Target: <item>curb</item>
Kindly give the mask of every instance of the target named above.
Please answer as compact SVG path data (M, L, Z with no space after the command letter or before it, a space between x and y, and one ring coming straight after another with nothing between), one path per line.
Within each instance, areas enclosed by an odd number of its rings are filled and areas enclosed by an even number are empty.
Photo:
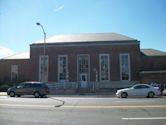
M117 96L113 95L81 95L83 94L79 95L77 94L75 95L48 95L48 97L66 97L64 98L68 97L67 98L73 97L71 98L77 98L81 97L82 98L89 98L93 97L98 98L113 98Z
M0 96L6 96L8 94L5 92L0 92Z
M112 94L109 93L105 94L107 93L102 94L104 93L92 93L94 94L90 93L81 93L79 94L50 94L46 96L51 97L88 97L86 98L91 97L107 97L105 98L111 97L115 97L115 94L110 93ZM0 96L7 96L7 93L5 92L0 92Z

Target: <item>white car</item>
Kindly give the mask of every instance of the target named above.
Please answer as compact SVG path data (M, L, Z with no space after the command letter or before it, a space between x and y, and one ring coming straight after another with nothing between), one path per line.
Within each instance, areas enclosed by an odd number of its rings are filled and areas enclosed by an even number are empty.
M166 89L163 90L163 95L166 96Z
M146 84L137 84L131 87L132 88L121 89L117 90L116 95L117 97L126 98L129 96L133 97L134 96L140 96L152 98L155 96L157 96L161 94L160 90L153 87L153 86Z

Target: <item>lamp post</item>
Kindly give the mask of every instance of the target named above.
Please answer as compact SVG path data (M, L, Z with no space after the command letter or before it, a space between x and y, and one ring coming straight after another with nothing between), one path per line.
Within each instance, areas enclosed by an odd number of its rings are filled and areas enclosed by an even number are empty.
M43 24L41 24L38 22L37 21L36 25L41 27L44 35L44 58L45 56L45 50L46 38L46 33L42 25Z
M46 73L48 69L47 70L46 61L46 56L45 58L46 54L46 33L42 25L42 23L41 25L38 21L36 24L36 25L41 27L44 35L44 43L43 54L44 56L42 65L43 65L41 69L41 75L40 73L41 76L39 77L42 77L44 74L44 79L42 78L39 78L42 80L40 81L46 82Z

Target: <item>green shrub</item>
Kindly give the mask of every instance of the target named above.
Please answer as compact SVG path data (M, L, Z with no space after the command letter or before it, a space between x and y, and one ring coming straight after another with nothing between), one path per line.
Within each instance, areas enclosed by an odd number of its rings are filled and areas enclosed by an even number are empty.
M7 84L1 84L0 87L0 91L2 92L6 92L9 87L11 87Z

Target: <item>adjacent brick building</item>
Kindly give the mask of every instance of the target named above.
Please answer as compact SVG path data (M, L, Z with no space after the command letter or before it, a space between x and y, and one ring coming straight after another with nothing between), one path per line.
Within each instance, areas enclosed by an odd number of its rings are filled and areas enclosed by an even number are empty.
M162 83L166 82L166 53L157 50L151 49L140 49L140 41L120 34L112 33L98 33L96 34L92 34L60 35L54 36L47 39L45 44L41 41L36 42L30 45L30 53L25 53L20 57L17 55L6 58L0 60L0 80L4 80L8 78L10 81L14 82L18 80L24 80L43 81L54 84L65 85L74 84L78 88L85 88L89 87L93 88L119 88L131 85L137 83L144 82L148 83L153 82Z

